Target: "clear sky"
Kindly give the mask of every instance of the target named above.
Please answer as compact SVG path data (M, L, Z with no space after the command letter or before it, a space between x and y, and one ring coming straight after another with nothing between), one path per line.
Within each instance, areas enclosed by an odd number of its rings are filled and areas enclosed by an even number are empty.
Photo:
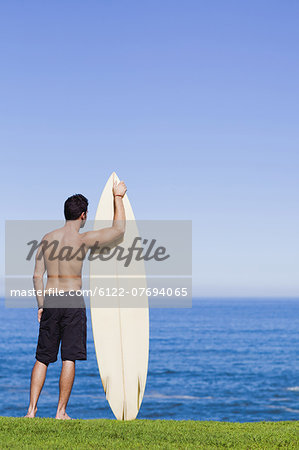
M90 199L89 218L93 218L102 188L113 169L126 182L130 199L137 219L193 219L193 264L194 294L204 296L299 296L298 189L299 156L298 152L299 30L299 3L295 0L221 1L136 1L12 1L0 3L1 68L0 73L2 250L1 273L4 273L4 219L56 219L62 217L63 201L71 194L81 192Z

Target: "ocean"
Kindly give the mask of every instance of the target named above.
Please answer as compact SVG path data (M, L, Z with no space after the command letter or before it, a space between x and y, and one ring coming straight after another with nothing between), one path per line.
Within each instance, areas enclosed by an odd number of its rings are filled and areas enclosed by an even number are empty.
M299 379L298 375L299 323L299 299L194 299L192 309L150 309L150 345L149 366L146 390L138 418L144 419L208 420L240 422L299 420ZM0 302L0 416L23 416L27 411L31 370L35 360L35 351L38 332L37 312L32 309L6 309L3 298ZM88 360L76 362L76 377L68 408L69 415L74 418L86 419L114 417L105 398L97 366L92 337L90 314L88 309ZM49 366L47 377L39 402L37 417L54 417L58 398L58 381L61 362L60 355L58 361Z

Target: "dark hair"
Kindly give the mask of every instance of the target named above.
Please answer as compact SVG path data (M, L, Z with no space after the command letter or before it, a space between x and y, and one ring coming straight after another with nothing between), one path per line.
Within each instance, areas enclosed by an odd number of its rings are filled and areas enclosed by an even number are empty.
M68 220L75 220L79 218L82 213L83 212L87 212L88 202L87 198L81 194L75 194L67 199L64 204L64 211L65 219Z

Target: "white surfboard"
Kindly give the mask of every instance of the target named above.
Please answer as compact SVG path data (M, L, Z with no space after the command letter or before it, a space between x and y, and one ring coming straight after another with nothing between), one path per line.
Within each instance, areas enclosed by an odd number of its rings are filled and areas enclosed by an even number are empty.
M90 262L90 290L98 289L98 293L90 298L91 316L95 350L101 378L106 398L117 420L131 420L136 418L144 395L148 366L149 338L149 322L148 299L145 295L136 297L136 289L146 289L146 281L144 264L132 262L126 269L123 261L117 261L115 257L108 261L97 260ZM94 229L111 226L113 217L113 181L120 181L114 172L108 180L100 198L95 220ZM123 199L126 215L127 225L124 239L120 245L126 249L132 244L132 239L139 235L133 212L127 194ZM103 224L98 221L109 221Z

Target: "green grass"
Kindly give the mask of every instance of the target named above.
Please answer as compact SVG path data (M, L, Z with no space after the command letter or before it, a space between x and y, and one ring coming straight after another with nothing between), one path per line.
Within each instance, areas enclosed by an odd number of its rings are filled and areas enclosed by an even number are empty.
M224 448L253 449L299 449L299 421L242 423L195 421L136 420L131 422L121 422L110 420L84 420L58 421L54 419L37 418L33 419L0 417L0 448L55 449L67 448L72 449L126 448L131 449L152 448L150 449L191 448L207 449Z

